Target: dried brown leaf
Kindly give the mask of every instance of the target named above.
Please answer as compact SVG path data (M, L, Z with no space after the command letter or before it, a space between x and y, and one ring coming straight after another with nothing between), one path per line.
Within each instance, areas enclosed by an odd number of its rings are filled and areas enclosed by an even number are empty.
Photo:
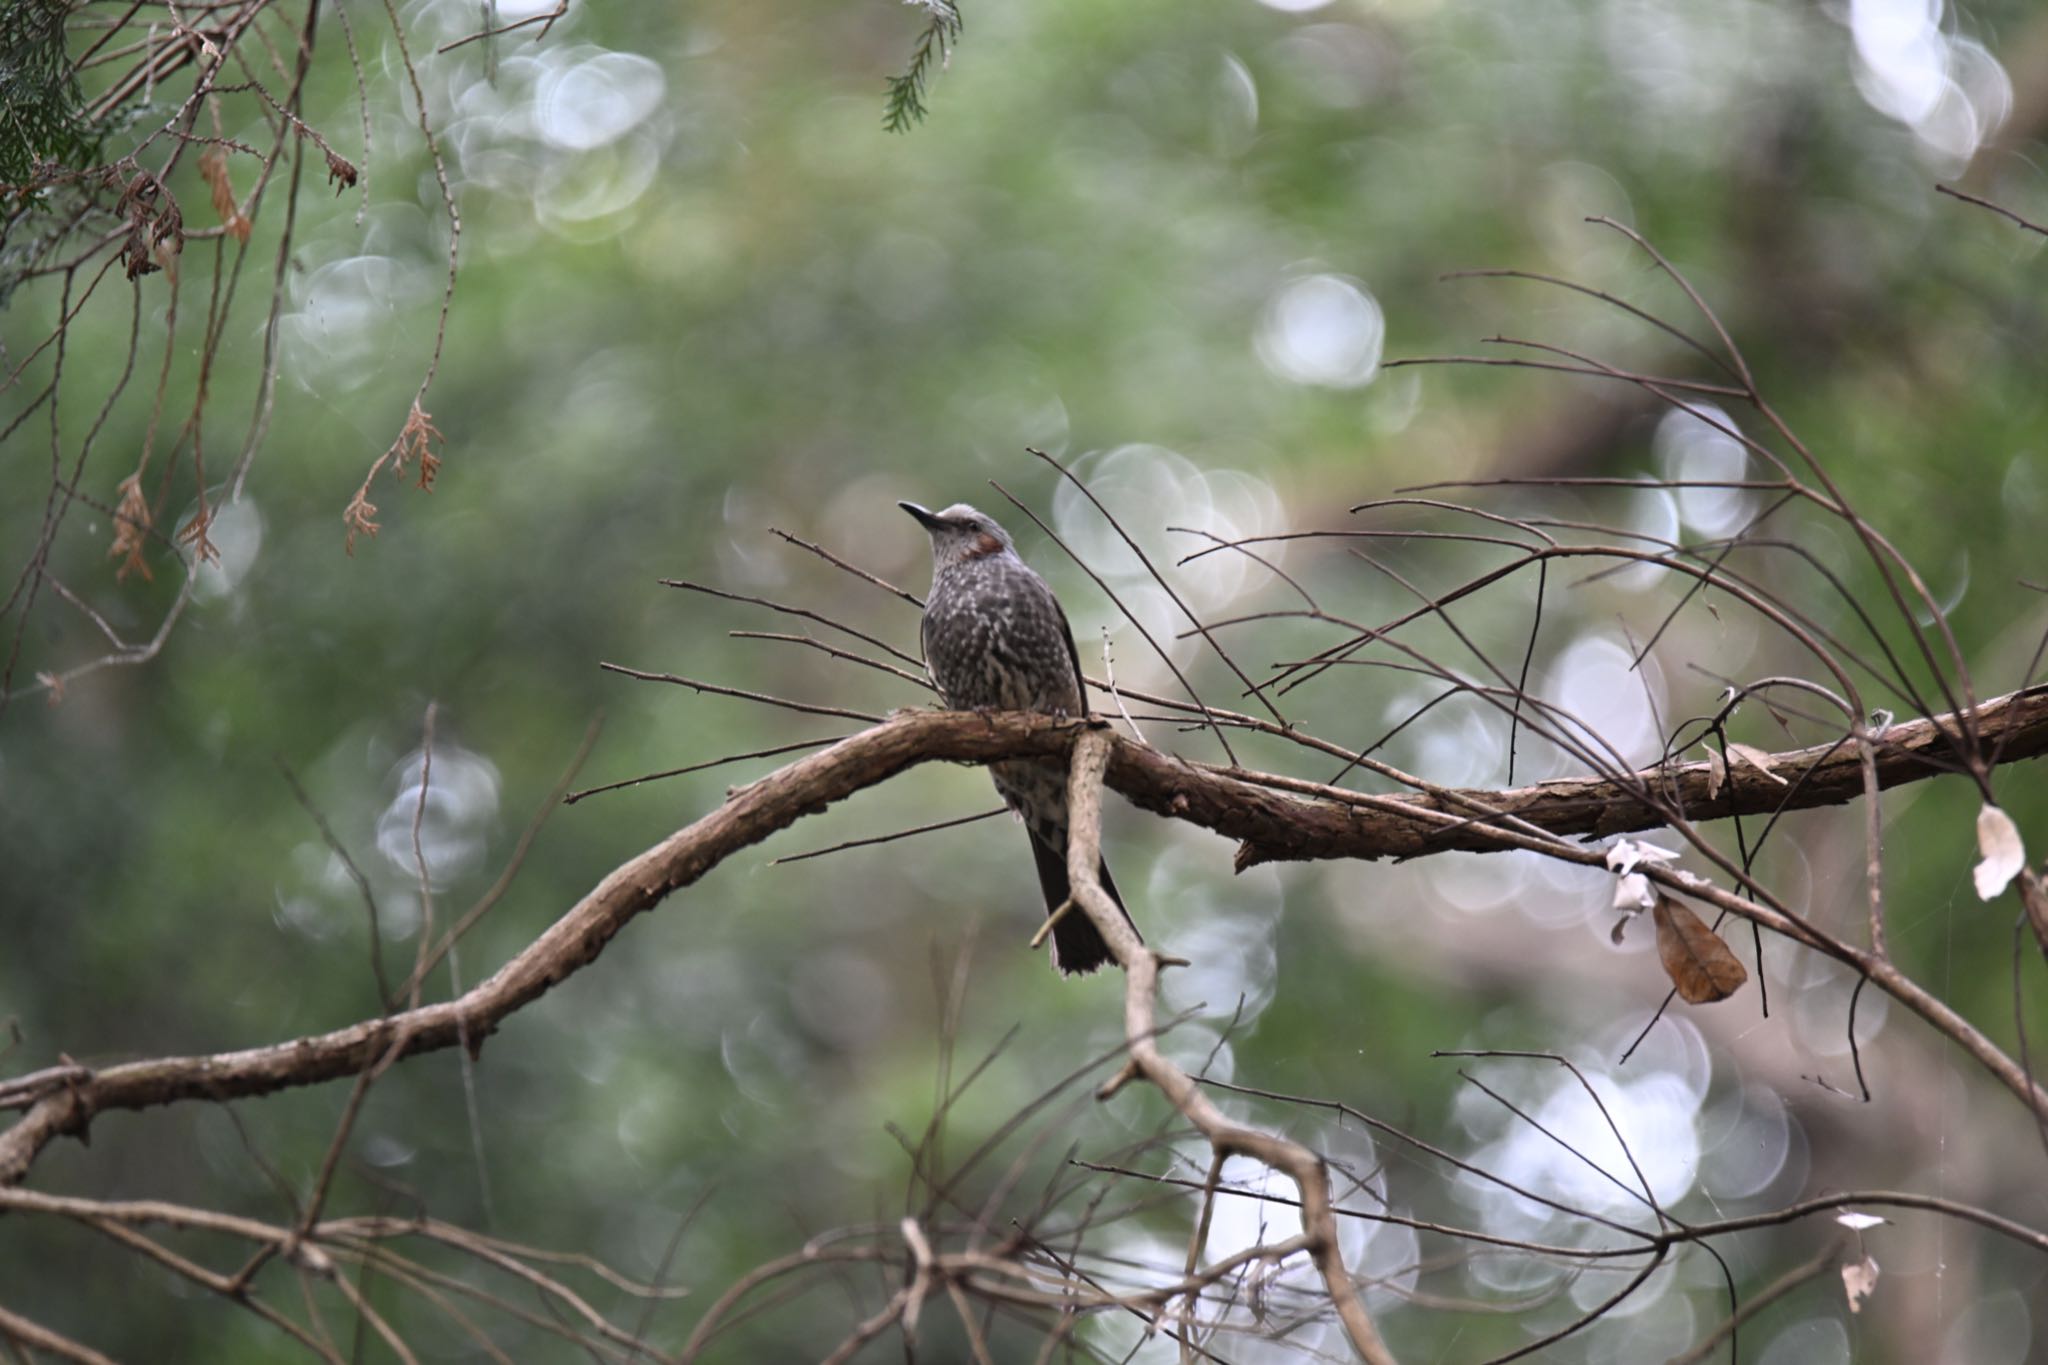
M1747 971L1724 942L1693 910L1669 897L1659 896L1653 908L1660 961L1681 998L1692 1004L1712 1003L1730 997L1747 979Z
M218 562L219 552L210 539L209 535L214 515L212 508L202 498L191 520L178 531L176 538L179 543L192 546L196 563Z
M359 489L345 510L344 521L347 528L345 543L345 552L352 556L354 543L358 534L375 537L381 528L375 519L377 507L366 498L366 489Z
M1710 801L1717 798L1726 782L1727 774L1726 762L1719 750L1709 745L1707 749L1708 776L1707 781L1707 796Z
M432 492L433 483L441 464L440 458L433 448L433 443L445 443L445 438L432 423L430 415L424 412L415 400L397 442L394 472L402 472L408 462L416 459L419 465L418 488Z
M117 570L117 581L123 581L131 571L139 571L145 581L153 580L153 574L142 554L148 532L153 524L153 514L140 487L139 470L116 486L119 497L114 516L114 538L109 550L109 557L123 560Z
M124 266L125 278L131 281L139 277L156 271L161 268L153 258L153 253L143 227L139 224L131 228L120 249L119 256Z
M217 145L209 148L199 158L199 171L210 190L213 208L228 232L239 242L247 243L250 234L251 222L241 211L230 178L225 150Z
M329 149L326 156L329 181L336 186L337 194L357 184L359 174L356 166L350 161Z

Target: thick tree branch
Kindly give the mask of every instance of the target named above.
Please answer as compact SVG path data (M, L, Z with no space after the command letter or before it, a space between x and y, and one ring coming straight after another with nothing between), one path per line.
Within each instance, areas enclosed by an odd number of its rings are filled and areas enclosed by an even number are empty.
M0 1105L29 1105L28 1113L0 1137L0 1186L20 1181L37 1153L56 1135L82 1132L96 1113L194 1099L228 1100L356 1075L396 1048L393 1058L450 1047L462 1040L476 1050L504 1019L594 959L629 920L705 874L725 858L837 800L931 758L979 761L1008 754L1064 752L1072 726L1042 718L927 712L902 714L733 792L722 806L619 867L495 974L455 1000L426 1005L319 1035L233 1053L151 1059L81 1074L68 1069L51 1077L47 1089L0 1083Z
M1664 826L1667 816L1624 783L1586 776L1495 792L1461 791L1378 799L1321 790L1306 821L1246 820L1226 809L1205 805L1185 811L1163 810L1240 838L1239 869L1270 861L1346 857L1409 857L1449 850L1492 851L1509 846L1478 823L1445 829L1442 816L1469 819L1481 810L1494 813L1494 826L1512 818L1556 835L1606 837ZM1642 773L1641 778L1693 822L1844 804L1865 792L1861 757L1855 744L1831 743L1773 754L1769 774L1743 763L1731 766L1715 796L1709 762L1699 761ZM1896 724L1876 739L1876 785L1882 789L1958 770L1963 728L1952 713ZM1985 762L2011 762L2048 754L2048 685L1985 701L1972 712ZM1160 809L1121 781L1129 772L1122 762L1112 764L1110 783L1142 806ZM1439 822L1416 818L1408 812L1433 812ZM1372 809L1348 811L1335 803Z
M458 998L274 1045L223 1054L157 1058L95 1070L63 1067L0 1084L0 1106L28 1110L0 1139L0 1185L18 1183L51 1138L83 1132L95 1113L195 1099L226 1100L357 1075L395 1047L399 1057L465 1043L476 1050L504 1019L594 959L627 922L745 848L851 794L932 759L979 763L1000 757L1065 755L1082 724L1036 715L905 711L733 792L720 807L619 867L499 971ZM1272 775L1227 770L1181 760L1121 737L1108 736L1107 784L1147 810L1193 822L1244 842L1239 865L1276 859L1411 856L1443 850L1526 846L1542 835L1613 834L1658 826L1664 816L1621 783L1580 778L1506 791L1373 796ZM1741 765L1712 799L1706 763L1674 766L1651 780L1694 821L1843 802L1863 789L1853 746L1819 746L1773 756L1772 768L1793 786ZM1986 759L2007 762L2048 753L2048 686L1984 702L1973 717ZM1964 731L1952 717L1893 725L1875 762L1883 788L1954 769L1949 750ZM1876 982L1961 1042L2011 1084L2012 1063L1986 1041L1955 1034L1970 1027L1886 965L1858 960ZM1517 821L1524 833L1493 828L1479 819ZM1770 927L1791 932L1776 916L1758 916Z

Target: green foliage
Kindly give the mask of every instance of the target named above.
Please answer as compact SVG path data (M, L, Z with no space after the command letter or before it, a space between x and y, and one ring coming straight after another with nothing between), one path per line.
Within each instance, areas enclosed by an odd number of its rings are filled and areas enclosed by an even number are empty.
M926 12L929 17L915 44L909 65L902 73L889 78L884 126L890 133L906 132L926 117L925 93L935 67L943 70L962 29L962 17L956 0L905 0L909 4Z
M72 7L64 0L0 0L0 181L22 186L39 179L38 170L49 165L77 169L91 164L97 155L98 136L82 112L79 86L66 47L65 20Z

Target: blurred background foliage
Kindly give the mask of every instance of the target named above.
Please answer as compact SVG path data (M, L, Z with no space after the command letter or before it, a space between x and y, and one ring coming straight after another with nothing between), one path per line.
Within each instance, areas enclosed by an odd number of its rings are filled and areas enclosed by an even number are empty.
M1379 368L1383 358L1477 352L1488 335L1540 337L1636 368L1699 371L1665 336L1594 302L1523 282L1439 278L1490 265L1566 274L1700 329L1679 295L1598 214L1637 226L1720 308L1769 396L1944 600L1985 695L2021 685L2044 622L2040 528L2048 514L2048 289L2039 237L1933 191L1939 178L2048 218L2048 16L2034 0L1675 3L1663 0L1020 1L976 6L912 133L884 133L884 79L904 69L921 15L890 3L575 4L541 43L525 32L434 53L478 24L469 0L425 0L399 9L462 213L461 270L431 415L448 440L433 494L379 482L381 534L343 555L342 507L402 421L432 344L448 230L389 22L350 2L367 112L336 31L323 27L304 114L366 173L357 189L303 194L281 321L277 415L241 498L221 509L194 603L157 659L14 702L0 720L0 1015L14 1021L7 1070L257 1045L374 1013L362 899L279 771L290 769L374 886L390 961L409 962L418 912L410 842L424 709L439 704L426 841L443 922L486 888L600 712L583 786L854 728L601 673L600 659L866 711L925 703L918 689L795 646L727 637L791 622L657 584L671 576L814 607L916 652L915 611L770 536L781 527L922 593L927 549L896 499L990 509L1061 592L1091 673L1110 632L1119 681L1169 692L1172 678L1097 588L987 483L998 480L1099 568L1162 640L1183 625L1097 516L1023 447L1069 460L1163 563L1220 534L1460 521L1353 517L1348 506L1432 479L1744 472L1740 449L1625 388L1523 370ZM474 1069L475 1143L456 1056L415 1058L374 1088L331 1208L429 1211L654 1276L689 1209L670 1274L695 1292L652 1318L670 1345L738 1274L825 1229L901 1212L909 1162L884 1125L922 1132L948 1048L958 1071L1024 1026L947 1117L959 1152L1118 1036L1117 982L1058 980L1024 944L1039 916L1021 832L1007 819L786 866L768 857L992 806L982 773L923 768L720 868L502 1030ZM1665 992L1645 926L1610 945L1607 879L1502 856L1230 872L1227 842L1120 811L1110 857L1149 937L1197 965L1167 979L1176 1050L1241 1083L1350 1103L1535 1186L1641 1213L1467 1084L1433 1048L1553 1048L1594 1067L1681 1216L1723 1216L1841 1187L1922 1188L2041 1222L2040 1136L1975 1067L1872 993L1856 1015L1873 1101L1858 1103L1844 1036L1850 979L1780 943L1764 948L1770 994L1670 1016L1625 1067L1617 1059ZM1855 1316L1830 1272L1759 1316L1743 1337L1752 1361L2022 1361L2048 1348L2048 1264L1910 1213L1863 1236L1886 1278ZM1640 675L1625 660L1675 599L1656 577L1552 575L1531 677L1645 760L1674 719L1709 711L1725 680L1812 667L1738 612L1689 608ZM336 1085L238 1105L109 1115L38 1163L36 1186L288 1214L249 1148L303 1189L345 1100ZM11 1219L0 1227L0 1295L125 1359L270 1360L280 1340L73 1227ZM1971 894L1973 793L1944 780L1891 796L1886 870L1900 960L1995 1038L2016 1044L2010 919ZM1416 1266L1445 1246L1363 1223L1352 1250L1393 1344L1419 1359L1480 1359L1555 1328L1620 1283L1503 1257ZM780 761L768 758L646 784L555 811L505 902L462 944L464 981L490 972L617 863ZM1592 1236L1310 1110L1241 1099L1238 1112L1319 1144L1366 1180L1354 1203L1560 1240ZM1719 1272L1695 1252L1545 1359L1636 1362L1678 1354L1726 1314ZM72 453L124 363L132 323L153 365L167 324L164 276L110 282L70 328L57 443ZM1830 925L1861 916L1860 817L1828 810L1787 820L1762 865L1791 901ZM178 590L172 551L117 584L105 511L78 510L49 567L123 632L147 636ZM1630 490L1500 491L1484 504L1694 538L1729 531L1753 505ZM1457 701L1401 732L1386 756L1446 784L1506 781L1505 725ZM1287 702L1318 734L1366 744L1435 694L1401 674L1340 668ZM830 1283L737 1333L722 1359L815 1359L862 1314ZM1332 611L1372 621L1411 600L1339 541L1275 550ZM41 414L7 439L0 542L13 566L38 536L53 451ZM1066 1114L1033 1169L1112 1153L1161 1123L1156 1095ZM232 445L255 393L263 343L260 277L223 341L209 409ZM1183 570L1191 603L1216 618L1291 606L1289 590L1256 565L1218 555ZM47 596L21 629L16 685L101 652L90 622ZM1475 1073L1601 1154L1599 1121L1544 1067L1491 1061ZM1814 1221L1722 1243L1752 1293L1839 1235ZM1383 564L1440 589L1492 562L1485 547L1413 540L1369 547ZM148 421L146 394L115 406L81 486L108 504ZM1526 642L1536 585L1517 578L1460 620L1509 661ZM1109 1229L1113 1254L1176 1266L1188 1210L1176 1205ZM51 329L60 297L47 280L18 291L1 320L10 373ZM1329 636L1283 620L1228 635L1247 666L1293 659ZM388 1285L371 1290L435 1359L474 1358L474 1347ZM1839 528L1786 522L1870 601L1874 581ZM2039 843L2048 801L2032 766L2004 772L2000 799ZM1110 1359L1173 1357L1108 1317L1078 1335ZM1219 704L1253 709L1214 661L1183 641L1175 653ZM1818 734L1750 708L1738 738L1780 748ZM189 337L171 355L171 412L197 380ZM1781 587L1836 622L1846 609L1788 569ZM6 393L9 420L49 376L47 352ZM1212 739L1147 723L1153 740L1214 760ZM1571 768L1524 739L1516 781ZM185 299L211 287L212 252L187 249ZM2048 1035L2037 962L2024 962L2035 1043ZM515 1358L559 1357L559 1343L507 1329ZM276 250L281 197L255 223L255 256ZM175 184L195 223L207 192L189 163ZM1246 763L1299 769L1288 751L1244 742ZM1200 1178L1179 1148L1132 1164ZM1447 632L1412 637L1467 669ZM1248 1339L1224 1358L1281 1358Z

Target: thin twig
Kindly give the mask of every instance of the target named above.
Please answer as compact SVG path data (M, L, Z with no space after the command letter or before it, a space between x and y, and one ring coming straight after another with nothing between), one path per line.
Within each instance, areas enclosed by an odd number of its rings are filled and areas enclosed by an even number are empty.
M883 718L871 713L802 702L664 673L641 671L608 662L600 662L600 668L640 680L662 682L687 687L699 692L734 697L801 713L830 716L873 723L880 723Z
M770 861L776 865L811 859L854 848L875 845L977 822L1007 813L1009 807L1003 806L971 815L923 825L882 835L851 840L826 847L776 858Z

